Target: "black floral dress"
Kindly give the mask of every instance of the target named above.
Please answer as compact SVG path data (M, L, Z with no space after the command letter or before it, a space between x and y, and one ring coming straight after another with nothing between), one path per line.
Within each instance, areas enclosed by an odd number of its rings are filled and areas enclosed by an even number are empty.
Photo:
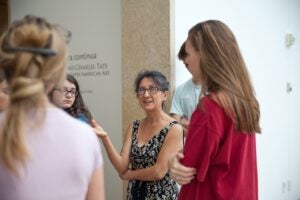
M128 184L127 195L127 200L156 200L160 199L165 200L172 200L177 199L178 193L178 187L175 182L170 176L168 172L163 179L156 181L149 181L129 180ZM136 120L133 122L132 137L132 143L130 155L130 164L132 170L150 167L155 164L159 153L165 138L169 130L173 125L178 123L175 121L171 122L170 124L165 127L156 135L144 145L140 147L138 145L137 136L138 132L138 128L140 124L140 120Z

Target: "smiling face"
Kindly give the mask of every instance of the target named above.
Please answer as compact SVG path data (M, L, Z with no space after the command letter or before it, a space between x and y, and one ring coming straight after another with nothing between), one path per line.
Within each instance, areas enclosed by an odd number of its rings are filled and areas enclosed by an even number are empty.
M77 89L75 85L76 84L74 84L67 80L65 80L63 85L62 86L62 87L54 89L52 96L52 102L59 107L65 109L72 107L76 98Z
M167 92L164 92L160 90L160 88L155 85L154 81L150 78L144 77L140 82L138 91L142 91L144 91L139 94L139 92L137 94L138 99L141 106L145 111L160 110L162 110L162 102L166 100L167 96Z

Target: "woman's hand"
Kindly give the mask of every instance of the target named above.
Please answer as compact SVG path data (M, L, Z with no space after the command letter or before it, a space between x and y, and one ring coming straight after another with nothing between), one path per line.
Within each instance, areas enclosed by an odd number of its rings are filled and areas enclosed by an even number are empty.
M93 129L97 136L101 138L102 139L108 136L107 132L105 131L104 130L93 118L91 121L91 125Z
M191 182L191 180L195 178L196 170L195 168L186 167L179 162L179 160L183 158L185 156L180 152L177 153L177 154L170 159L168 163L170 177L171 176L178 184L183 185L187 184Z

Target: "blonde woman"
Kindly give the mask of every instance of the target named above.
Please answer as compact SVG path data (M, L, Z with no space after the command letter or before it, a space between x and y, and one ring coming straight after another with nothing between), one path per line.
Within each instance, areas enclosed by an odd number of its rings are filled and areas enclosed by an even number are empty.
M55 86L65 80L65 66L67 51L67 45L65 35L59 27L46 21L42 18L31 16L27 16L22 19L14 22L2 36L0 42L0 66L5 72L10 90L10 104L5 112L0 115L0 197L4 200L39 199L48 200L62 199L67 200L104 199L102 159L98 141L90 126L80 122L49 102L47 95Z

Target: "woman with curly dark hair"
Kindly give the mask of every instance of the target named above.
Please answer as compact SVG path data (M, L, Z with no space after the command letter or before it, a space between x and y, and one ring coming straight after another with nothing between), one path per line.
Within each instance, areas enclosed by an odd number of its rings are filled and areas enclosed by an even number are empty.
M175 181L171 178L168 172L168 159L175 155L183 146L182 136L183 130L179 124L165 112L165 103L167 99L169 88L169 83L166 77L159 71L148 70L139 72L134 83L134 89L138 101L145 114L145 118L134 120L128 127L121 152L119 153L113 144L108 133L97 124L93 124L94 130L101 140L111 162L119 174L120 178L128 181L126 200L132 200L157 199L172 200L177 199L178 192L178 188Z
M84 102L82 96L80 92L80 88L78 82L75 77L69 74L68 73L65 81L62 86L54 88L50 95L49 94L50 99L54 104L63 109L72 116L90 124L92 117L92 116L90 112Z

